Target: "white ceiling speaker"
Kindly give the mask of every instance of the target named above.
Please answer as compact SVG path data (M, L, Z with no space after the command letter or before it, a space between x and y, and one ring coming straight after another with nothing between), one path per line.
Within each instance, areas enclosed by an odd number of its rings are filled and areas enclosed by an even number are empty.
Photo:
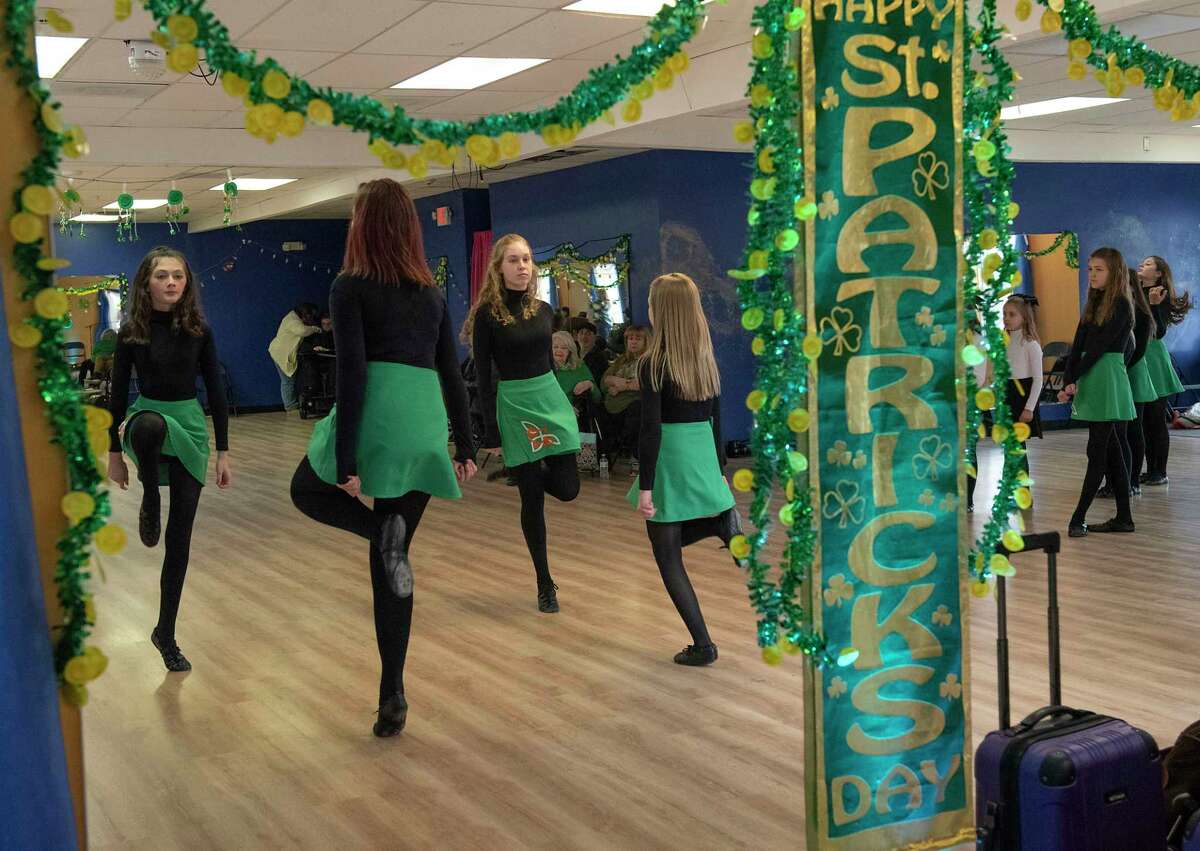
M129 51L129 67L134 75L145 80L157 80L165 74L165 50L153 42L140 40L134 41L127 41L125 43Z

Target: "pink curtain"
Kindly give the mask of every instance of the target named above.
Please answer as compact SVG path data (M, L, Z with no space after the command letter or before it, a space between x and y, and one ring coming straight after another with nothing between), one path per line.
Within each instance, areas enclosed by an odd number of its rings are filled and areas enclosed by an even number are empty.
M492 231L478 231L473 234L473 243L471 257L470 292L471 303L474 304L477 296L484 283L492 248Z

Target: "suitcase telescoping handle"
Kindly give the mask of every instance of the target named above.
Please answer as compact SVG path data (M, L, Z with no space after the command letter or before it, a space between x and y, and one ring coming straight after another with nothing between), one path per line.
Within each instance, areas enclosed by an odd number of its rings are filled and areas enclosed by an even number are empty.
M1049 532L1023 535L1024 547L1018 551L1012 551L1002 545L997 549L1006 556L1021 552L1043 551L1047 554L1048 566L1048 622L1050 705L1044 712L1052 710L1062 711L1061 702L1061 662L1059 648L1059 615L1057 597L1057 555L1060 551L1061 541L1059 532ZM999 714L1000 729L1007 729L1010 725L1010 701L1009 656L1007 628L1006 586L1004 577L997 577L998 638L997 642ZM1036 713L1023 723L1027 723L1041 713Z

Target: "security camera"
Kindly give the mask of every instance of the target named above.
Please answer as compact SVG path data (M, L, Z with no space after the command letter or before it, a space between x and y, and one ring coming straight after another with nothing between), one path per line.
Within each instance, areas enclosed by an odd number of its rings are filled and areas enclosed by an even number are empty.
M134 75L145 80L157 80L165 74L165 50L158 45L151 41L133 41L125 40L125 44L129 51L129 66Z

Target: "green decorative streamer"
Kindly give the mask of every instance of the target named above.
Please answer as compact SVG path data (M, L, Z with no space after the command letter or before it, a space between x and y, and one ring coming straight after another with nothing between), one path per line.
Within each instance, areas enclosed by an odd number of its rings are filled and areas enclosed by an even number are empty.
M1072 231L1066 231L1059 234L1051 245L1044 249L1036 252L1027 250L1022 253L1025 258L1030 259L1047 256L1053 253L1066 242L1066 261L1068 266L1073 269L1079 269L1079 247L1078 236Z
M575 285L585 289L594 313L601 315L605 308L605 303L599 296L599 290L615 287L628 287L629 280L631 235L623 234L615 238L615 244L608 250L592 257L581 255L575 245L568 242L558 246L550 257L536 261L540 271L551 271L555 275L562 275ZM577 266L582 265L593 266L601 263L613 263L617 268L617 277L613 283L605 285L596 284L590 275L579 273Z
M755 389L746 402L756 414L752 438L753 490L750 518L756 529L735 543L735 557L743 557L750 602L759 615L757 637L766 662L777 663L784 652L801 652L821 666L834 662L823 638L812 629L811 615L799 600L799 591L812 563L816 539L811 495L806 481L807 459L795 449L796 435L789 426L789 413L807 408L808 379L802 348L806 320L794 302L792 287L792 256L798 253L797 210L805 191L798 121L800 106L794 31L803 23L803 10L794 10L791 0L770 0L754 9L752 21L757 30L754 42L749 114L755 129L755 160L744 267L730 273L738 282L743 327L757 334L754 346L758 360ZM784 526L787 539L774 580L764 550L776 522ZM771 502L776 485L785 488L785 501L772 517Z
M435 285L445 294L446 293L450 275L450 270L448 256L439 256L436 261L433 271L433 277Z
M395 145L418 145L427 140L436 140L449 147L464 145L471 135L495 137L503 133L541 132L548 125L579 129L602 117L637 84L653 76L697 32L705 14L700 0L680 0L674 7L664 6L648 23L649 35L615 64L596 67L573 90L550 107L534 111L488 115L467 123L413 118L400 106L389 108L374 98L319 88L289 74L290 89L284 98L270 98L263 89L264 78L271 70L287 73L274 59L259 60L255 51L240 51L231 43L229 32L201 0L143 0L165 35L169 16L186 15L195 20L198 31L192 43L203 50L208 68L223 74L233 73L250 84L248 97L254 104L275 103L284 110L306 114L311 100L320 99L331 105L333 122Z
M86 702L86 688L78 681L70 682L63 676L69 662L81 656L90 630L87 589L92 538L110 515L110 503L90 445L88 424L77 383L61 355L65 318L47 319L35 313L24 321L38 330L42 337L36 348L39 388L53 433L52 440L66 455L69 490L89 495L95 504L90 515L72 523L59 539L55 581L63 622L54 628L54 664L66 697L76 703ZM40 144L38 153L21 175L24 186L54 187L61 152L68 136L48 128L42 106L50 102L51 94L40 80L35 59L28 49L36 11L35 0L11 0L3 26L9 52L8 64L16 73L18 84L29 93L35 107L34 127ZM43 240L14 244L12 264L23 285L21 298L31 302L41 291L55 287L52 271L40 269ZM23 210L20 191L13 198L14 214Z

